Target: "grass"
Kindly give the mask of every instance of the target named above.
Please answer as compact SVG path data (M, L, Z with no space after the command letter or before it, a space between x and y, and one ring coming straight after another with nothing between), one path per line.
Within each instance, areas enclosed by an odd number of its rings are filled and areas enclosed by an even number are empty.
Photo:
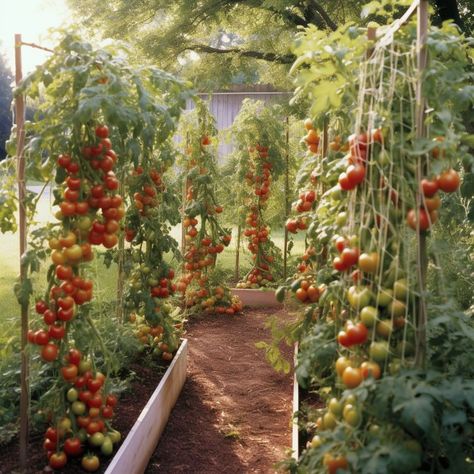
M0 346L6 342L11 336L19 332L20 309L13 292L13 285L19 273L19 263L18 234L6 233L8 234L0 234L0 320ZM117 269L115 264L108 268L102 265L100 258L96 258L91 263L89 272L95 281L95 300L99 305L103 302L114 300L116 296ZM236 248L236 229L234 229L232 242L218 258L218 265L225 275L233 277L235 268ZM42 225L52 218L50 194L47 191L39 201L37 219L39 225ZM45 290L47 265L44 265L40 272L34 276L33 281L36 296L40 296ZM245 243L241 246L240 263L240 275L244 275L250 267L250 256ZM292 255L301 255L304 251L304 237L296 235ZM279 248L283 248L284 234L283 230L272 231L272 239ZM179 226L172 230L172 234L179 242L181 233Z

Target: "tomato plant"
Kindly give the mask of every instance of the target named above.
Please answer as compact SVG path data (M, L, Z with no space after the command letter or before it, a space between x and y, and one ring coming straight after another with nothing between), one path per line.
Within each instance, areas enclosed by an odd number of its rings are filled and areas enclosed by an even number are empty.
M267 107L261 102L253 102L249 100L245 100L240 111L233 124L232 131L238 146L235 156L237 164L237 173L242 184L237 187L238 191L236 198L239 206L239 221L245 227L243 233L248 242L247 248L250 252L252 260L252 268L244 278L238 283L237 287L256 288L275 285L281 274L281 254L270 238L271 230L266 221L265 213L271 193L271 187L284 170L284 164L283 157L285 146L283 142L283 128L278 118L280 114L278 110Z
M111 393L111 383L108 373L113 362L91 315L93 311L94 284L90 277L89 265L97 253L94 248L112 251L119 242L125 214L126 184L123 178L131 163L138 167L140 159L146 161L152 148L162 145L172 131L187 93L183 84L156 68L142 68L138 71L128 65L124 49L120 51L121 61L117 60L115 49L97 50L74 34L65 33L55 51L47 61L23 81L16 92L34 99L41 95L34 118L28 127L25 148L27 156L27 177L54 183L53 196L57 222L33 233L47 242L48 250L40 250L43 244L35 241L22 263L33 271L38 269L40 259L49 254L52 262L47 273L47 291L35 305L39 319L33 322L28 342L39 345L41 359L48 364L55 378L42 403L47 407L48 419L51 426L46 433L44 445L53 468L61 468L67 461L67 456L77 456L96 433L114 433L111 425L116 400ZM18 300L26 302L32 290L31 279L26 279L23 285L16 287ZM171 162L165 150L161 153L161 162ZM28 207L29 217L33 216L35 200ZM161 111L156 114L143 113L153 108ZM102 453L109 455L111 451L108 446ZM55 453L51 454L53 444Z
M183 141L185 149L183 156L185 197L183 205L184 260L183 273L178 283L178 289L183 294L186 308L193 312L202 311L208 313L233 314L241 310L242 306L238 298L232 296L229 288L222 282L216 282L213 273L219 254L231 243L231 229L223 228L219 222L219 216L224 208L218 203L214 189L219 179L217 168L216 147L216 131L213 118L204 102L196 100L194 110L183 118L182 135L187 138Z

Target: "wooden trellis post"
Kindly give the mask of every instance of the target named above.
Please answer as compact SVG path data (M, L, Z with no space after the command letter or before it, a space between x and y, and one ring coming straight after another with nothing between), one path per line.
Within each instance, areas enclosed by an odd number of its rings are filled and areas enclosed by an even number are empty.
M16 150L17 162L18 195L19 207L19 240L20 262L20 284L23 285L27 276L25 266L21 264L21 260L27 248L27 228L25 203L26 197L24 148L25 136L24 124L25 120L25 108L24 97L18 94L15 99L15 114L17 146ZM20 465L22 470L26 470L27 458L28 430L29 426L28 415L29 405L28 368L27 344L28 322L28 304L26 300L21 303L21 372L20 417ZM22 56L21 52L22 38L20 34L15 34L15 82L17 87L22 79Z
M284 188L285 212L285 222L288 217L290 212L289 193L289 117L286 117L286 142L285 165L285 184ZM284 244L283 267L283 276L286 281L287 275L287 269L288 247L288 230L285 224L284 229Z
M415 361L416 365L421 368L425 366L426 358L427 335L426 331L427 317L426 298L425 294L426 290L426 280L428 261L427 257L426 234L419 229L419 218L417 220L417 237L418 241L417 262L417 267L419 290L420 294L418 304L416 331L417 332ZM426 129L424 124L425 104L422 87L422 76L427 63L427 50L426 43L428 30L429 14L429 4L428 0L421 0L418 5L417 26L417 72L418 74L416 88L416 115L415 119L416 133L416 138L423 138L426 134ZM426 171L427 161L425 157L419 157L418 160L416 174L416 182L420 183ZM422 199L421 190L418 188L416 201L419 216L419 210L422 204Z

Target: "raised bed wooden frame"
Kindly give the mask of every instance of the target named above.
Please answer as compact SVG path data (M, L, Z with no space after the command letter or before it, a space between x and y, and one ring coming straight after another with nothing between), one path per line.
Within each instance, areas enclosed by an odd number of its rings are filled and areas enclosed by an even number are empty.
M157 387L137 419L131 430L106 470L104 474L140 474L144 472L164 430L170 414L176 402L184 384L186 377L188 346L188 341L184 338L174 358Z
M252 307L283 307L283 304L278 302L276 299L274 290L247 289L239 288L232 288L231 290L232 294L239 297L243 304L243 306Z

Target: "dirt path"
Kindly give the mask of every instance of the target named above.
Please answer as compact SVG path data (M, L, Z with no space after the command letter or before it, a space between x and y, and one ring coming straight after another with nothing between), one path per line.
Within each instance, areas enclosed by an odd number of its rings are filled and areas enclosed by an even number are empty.
M255 342L270 339L269 331L264 327L265 320L273 313L282 320L287 317L283 311L259 310L236 316L207 317L189 324L187 336L189 340L188 378L161 440L147 468L147 473L197 473L216 474L269 473L274 472L273 464L282 459L291 443L292 380L291 375L278 375L266 361L262 350L255 349ZM284 353L291 359L291 349L287 348Z

